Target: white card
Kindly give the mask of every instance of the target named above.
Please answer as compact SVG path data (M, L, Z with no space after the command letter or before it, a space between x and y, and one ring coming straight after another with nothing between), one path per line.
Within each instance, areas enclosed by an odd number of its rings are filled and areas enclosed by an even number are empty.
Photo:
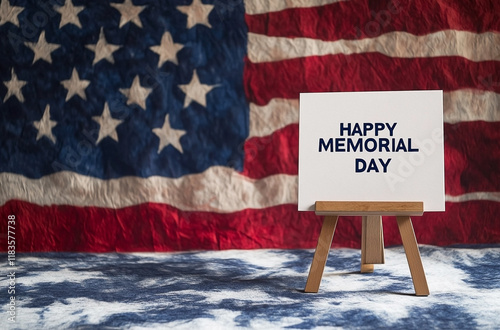
M443 109L443 91L393 91L388 92L300 93L299 145L299 186L298 207L299 211L314 211L315 201L424 201L424 211L445 211L444 172Z

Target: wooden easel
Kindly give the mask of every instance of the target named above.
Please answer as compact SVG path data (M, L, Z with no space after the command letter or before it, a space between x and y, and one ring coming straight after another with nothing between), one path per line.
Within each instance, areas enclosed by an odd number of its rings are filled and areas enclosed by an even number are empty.
M315 208L315 214L325 216L304 292L314 293L318 292L323 273L339 216L362 216L361 272L362 273L374 272L374 264L384 264L384 249L382 223L382 215L395 215L405 251L417 297L430 295L410 216L423 214L423 202L344 202L316 201Z

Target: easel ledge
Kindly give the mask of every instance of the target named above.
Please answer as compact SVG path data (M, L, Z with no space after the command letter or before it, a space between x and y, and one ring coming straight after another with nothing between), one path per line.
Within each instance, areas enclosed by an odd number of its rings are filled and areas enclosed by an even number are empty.
M366 202L344 201L317 201L315 204L315 211L316 215L325 216L364 216L368 215L399 216L421 216L423 213L423 202Z
M373 272L374 264L384 263L384 249L382 223L382 215L396 216L398 226L411 274L416 296L429 296L429 291L422 263L410 216L415 215L422 215L424 211L423 202L362 202L316 201L316 214L325 216L305 288L304 292L318 292L324 269L335 231L339 216L362 216L361 272L362 273Z

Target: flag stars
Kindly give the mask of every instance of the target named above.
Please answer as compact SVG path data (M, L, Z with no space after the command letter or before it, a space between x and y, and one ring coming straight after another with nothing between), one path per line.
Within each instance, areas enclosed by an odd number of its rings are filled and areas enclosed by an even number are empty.
M96 145L102 140L107 137L109 137L118 142L118 136L116 131L116 127L124 121L112 118L109 108L108 103L106 102L101 116L95 116L91 118L100 125L100 127L97 142L96 140Z
M109 44L106 39L104 33L103 28L101 28L98 42L94 45L86 45L86 49L87 48L95 52L95 56L94 60L93 65L104 59L113 64L114 64L114 58L112 54L121 47L117 45Z
M19 23L18 16L24 9L23 7L13 6L11 6L9 0L0 0L0 26L1 26L9 22L18 27L19 27Z
M74 67L72 73L72 74L70 79L62 81L61 80L61 84L65 87L64 88L68 90L67 95L65 101L67 101L73 97L74 95L78 95L79 96L84 100L86 100L86 96L85 89L89 86L90 82L91 81L85 80L80 80L78 73Z
M84 6L74 6L71 0L66 0L64 6L60 7L59 6L54 9L61 14L61 19L59 27L60 28L68 24L73 24L81 29L83 27L82 26L78 17L79 13L84 10Z
M212 85L202 84L199 79L196 70L194 70L193 76L191 80L188 84L184 85L179 85L179 88L186 94L184 102L184 108L187 108L193 100L195 101L204 107L206 107L206 94L210 92L214 88L218 85Z
M172 128L169 122L169 114L166 114L163 126L160 128L155 128L152 130L154 134L156 134L160 140L159 144L158 155L163 149L169 145L171 145L181 153L183 153L183 149L180 142L181 137L186 134L186 131Z
M152 91L152 88L147 88L140 85L139 76L136 75L134 79L130 88L128 89L120 89L120 92L128 98L127 105L136 104L142 108L142 109L146 110L146 100L149 95Z
M184 47L182 44L174 43L172 36L168 31L163 34L160 45L150 47L151 50L159 55L158 68L160 68L165 62L170 61L177 65L178 63L177 57L177 53Z
M119 11L121 15L120 23L119 24L119 28L123 27L126 24L130 22L134 23L138 27L142 28L143 26L141 21L139 15L147 6L135 6L131 0L126 0L122 3L111 3L110 5Z
M55 136L53 135L52 130L57 124L57 122L55 121L50 120L50 107L48 104L45 109L44 113L40 121L35 121L33 124L38 131L37 135L36 140L37 141L43 137L47 137L50 140L55 144L56 140Z
M60 47L60 45L49 43L46 40L45 35L45 31L42 31L37 42L35 43L29 42L25 42L26 46L32 49L34 53L33 64L40 59L44 60L52 65L52 60L51 53Z
M25 81L19 80L15 73L13 68L12 67L11 74L11 80L9 81L4 81L4 84L7 88L8 89L3 101L4 102L10 98L11 96L15 96L18 100L19 102L23 103L24 101L24 97L21 90L27 83L27 81Z
M193 27L198 24L204 25L210 28L212 27L209 22L208 17L214 7L213 5L205 4L202 3L201 0L193 0L192 4L188 6L176 6L177 10L187 15L187 28L189 29Z

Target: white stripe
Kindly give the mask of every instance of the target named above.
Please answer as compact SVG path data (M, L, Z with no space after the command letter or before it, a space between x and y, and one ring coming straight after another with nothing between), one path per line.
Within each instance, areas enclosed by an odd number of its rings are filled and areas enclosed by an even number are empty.
M299 99L273 99L266 105L260 106L250 103L250 123L249 138L254 137L263 137L271 134L278 130L291 124L297 124L299 120Z
M444 93L444 121L451 124L469 121L479 121L496 122L500 121L500 111L499 107L500 103L500 94L490 91L468 90L457 90L459 91L448 92Z
M290 124L297 123L299 118L299 103L297 99L272 99L266 106L258 106L252 103L250 105L250 117L249 138L256 136L260 137L272 134L275 131Z
M17 174L7 173L0 174L0 206L12 198L42 205L61 205L90 206L112 208L121 208L148 202L168 204L179 209L188 211L233 212L251 208L262 208L291 203L297 204L297 176L283 174L270 176L259 180L250 179L227 167L212 167L202 173L189 175L176 179L155 176L147 178L127 177L109 180L103 180L68 172L61 172L38 179L30 179Z
M470 90L460 90L444 93L444 121L451 124L460 122L475 121L479 121L496 122L500 121L500 111L498 107L500 103L500 94L488 91ZM298 123L299 111L299 104L297 99L278 99L273 99L265 106L250 105L250 137L261 137L266 136L288 125Z
M445 200L448 202L455 202L455 203L471 201L478 200L492 201L496 202L500 202L500 192L475 192L473 193L469 193L455 196L447 195L445 196Z
M294 8L301 8L316 7L338 2L345 0L245 0L245 12L250 15L267 13L268 12L273 12L280 11L285 9Z
M248 42L248 57L254 63L279 61L287 59L338 54L353 54L371 52L377 52L392 57L407 58L453 56L460 56L473 61L500 60L500 34L492 32L477 34L465 31L445 30L421 36L417 36L406 32L390 32L375 38L369 38L357 40L347 40L325 41L316 39L302 38L273 37L253 33L249 33Z
M120 179L104 180L84 176L69 172L61 172L38 179L29 179L20 175L9 173L0 174L0 180L3 184L0 188L0 206L11 199L21 200L41 205L56 205L89 206L111 208L121 208L149 202L168 204L181 210L190 211L203 211L223 213L235 212L246 209L258 209L287 204L297 204L297 176L280 174L271 176L258 180L249 179L231 169L223 167L212 167L203 173L185 176L177 179L158 177L143 178L125 177ZM500 202L500 192L476 192L456 196L446 195L446 201L455 203L477 200Z

